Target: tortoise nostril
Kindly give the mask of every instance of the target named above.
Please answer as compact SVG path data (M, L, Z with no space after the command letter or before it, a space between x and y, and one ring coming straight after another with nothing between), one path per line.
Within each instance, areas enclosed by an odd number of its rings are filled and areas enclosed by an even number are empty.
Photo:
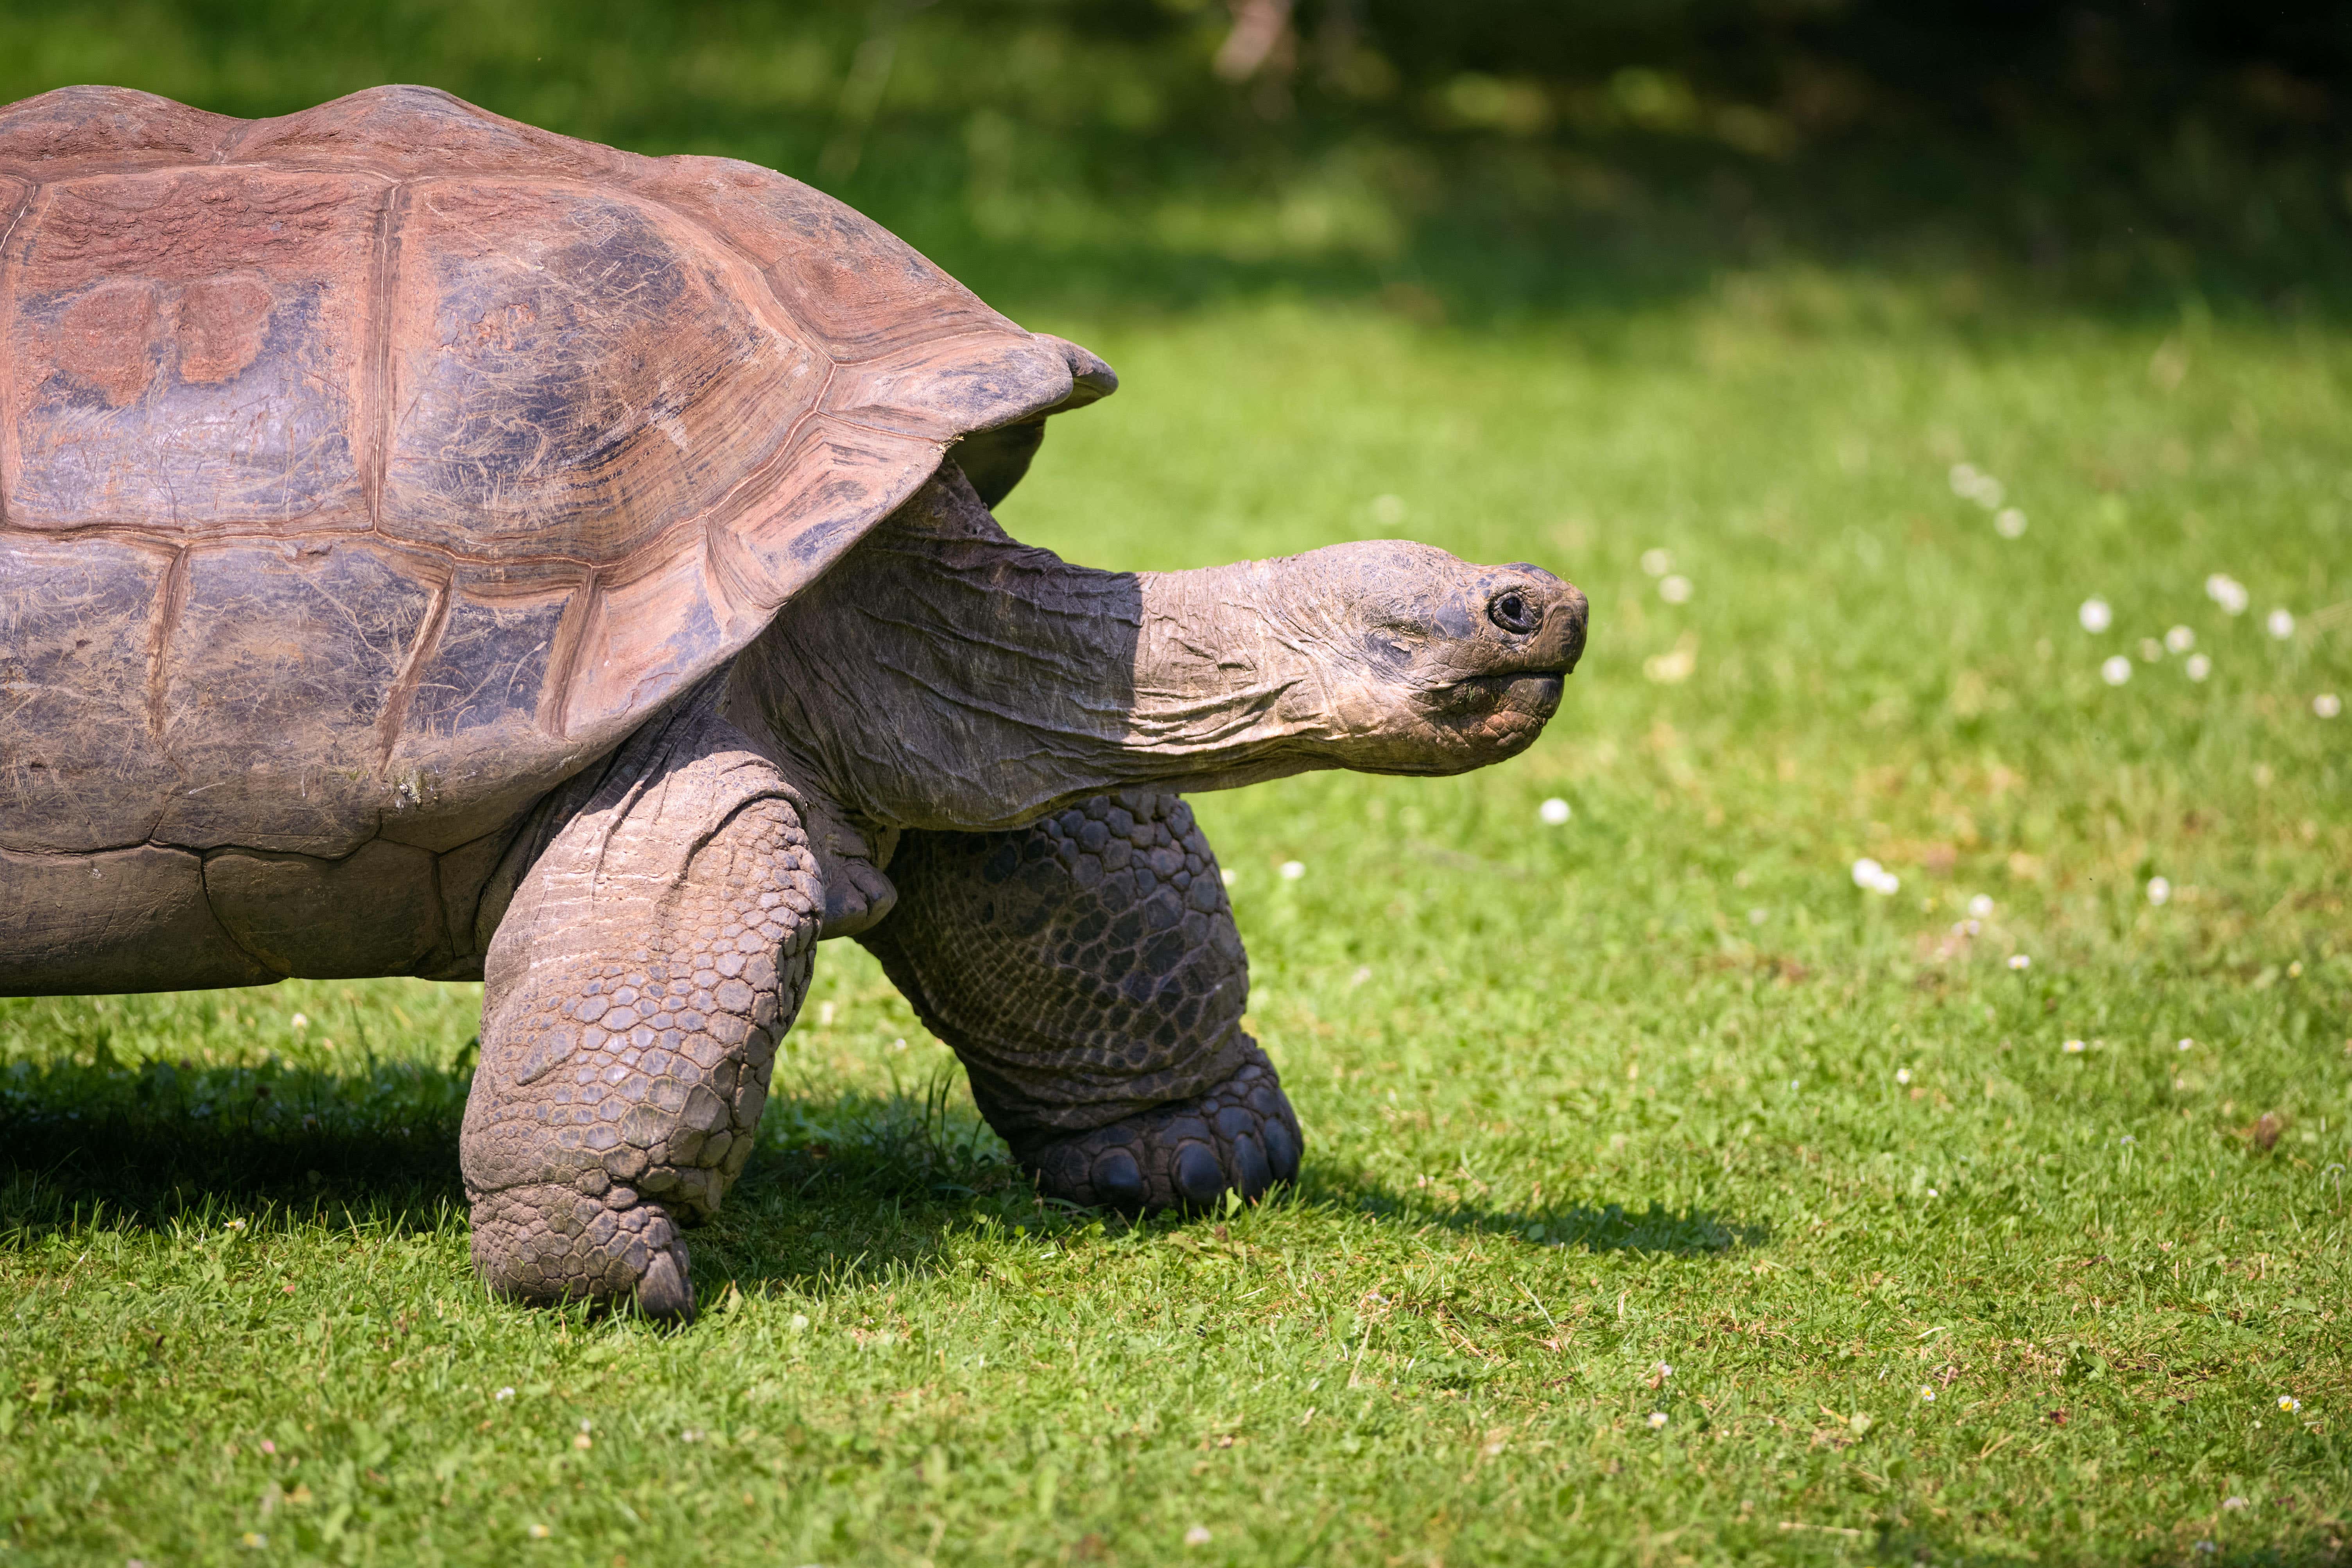
M1488 614L1490 620L1500 628L1516 635L1527 635L1538 629L1542 624L1542 612L1521 589L1505 590L1489 602Z

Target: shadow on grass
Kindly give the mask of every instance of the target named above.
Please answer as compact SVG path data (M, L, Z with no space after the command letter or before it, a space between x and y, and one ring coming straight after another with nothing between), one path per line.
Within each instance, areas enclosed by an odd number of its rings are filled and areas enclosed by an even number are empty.
M245 1212L299 1222L358 1219L401 1231L435 1232L466 1211L457 1147L472 1068L373 1061L345 1073L274 1064L213 1068L160 1060L126 1065L101 1053L94 1062L17 1063L0 1075L0 1233L23 1237L104 1221L116 1227L160 1230L187 1217ZM950 1237L987 1230L1076 1237L1094 1226L1120 1230L1130 1222L1045 1201L971 1108L953 1103L954 1078L940 1073L923 1084L864 1094L779 1080L763 1118L760 1152L716 1218L690 1234L698 1290L711 1300L730 1282L830 1295L887 1270L925 1272ZM1305 1208L1513 1238L1530 1246L1699 1258L1759 1244L1768 1230L1699 1210L1567 1203L1532 1210L1433 1205L1370 1179L1309 1163L1304 1183L1278 1201ZM1214 1221L1207 1216L1168 1216L1147 1223L1174 1229Z
M163 1227L184 1215L257 1205L298 1212L357 1211L400 1228L431 1229L452 1203L463 1205L456 1157L457 1133L471 1074L466 1069L370 1061L357 1072L326 1072L276 1064L216 1068L160 1060L123 1064L101 1050L94 1063L15 1063L0 1079L0 1228L22 1234L79 1225L103 1211L116 1226Z
M1593 1253L1628 1252L1696 1258L1763 1245L1772 1235L1768 1226L1730 1219L1706 1209L1673 1210L1653 1200L1638 1212L1620 1204L1563 1203L1533 1209L1490 1209L1473 1205L1435 1205L1367 1177L1345 1182L1318 1175L1310 1165L1302 1184L1300 1200L1449 1230L1515 1237L1531 1246L1560 1247Z

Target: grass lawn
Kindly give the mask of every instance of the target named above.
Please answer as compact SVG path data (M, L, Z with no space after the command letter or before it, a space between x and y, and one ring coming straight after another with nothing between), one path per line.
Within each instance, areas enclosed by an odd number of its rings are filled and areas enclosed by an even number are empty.
M951 1060L851 943L832 944L780 1067L761 1158L693 1248L704 1319L687 1331L499 1305L471 1278L454 1149L479 988L385 982L168 996L0 1001L0 1563L2294 1563L2337 1561L2352 1524L2347 1121L2352 1115L2352 721L2319 698L2352 695L2352 344L2325 327L1970 313L1933 290L1784 272L1604 321L1478 332L1304 303L1048 321L1118 363L1127 390L1057 429L1004 518L1016 533L1097 564L1168 568L1393 533L1561 570L1592 595L1591 649L1546 739L1518 762L1452 782L1321 776L1195 801L1228 867L1255 968L1254 1027L1282 1069L1310 1140L1303 1185L1258 1209L1143 1227L1040 1210L977 1121ZM2243 585L2242 615L2207 592L2215 573Z

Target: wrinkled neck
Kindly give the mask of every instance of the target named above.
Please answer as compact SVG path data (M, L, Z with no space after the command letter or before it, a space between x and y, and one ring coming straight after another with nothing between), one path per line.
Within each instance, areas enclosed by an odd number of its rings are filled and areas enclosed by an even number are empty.
M1016 826L1067 802L1129 784L1215 788L1318 765L1287 743L1324 731L1328 702L1307 645L1310 630L1264 611L1268 567L1249 563L1199 572L1135 574L1081 568L1008 538L951 468L786 608L740 664L733 710L757 721L791 772L872 828L993 829Z

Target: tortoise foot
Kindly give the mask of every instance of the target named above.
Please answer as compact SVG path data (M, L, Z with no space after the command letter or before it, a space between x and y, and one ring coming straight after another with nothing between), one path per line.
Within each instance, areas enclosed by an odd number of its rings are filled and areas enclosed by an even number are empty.
M1034 1173L1043 1194L1083 1205L1136 1214L1207 1210L1230 1191L1255 1201L1276 1184L1296 1180L1303 1145L1297 1121L1271 1064L1253 1047L1252 1058L1234 1077L1197 1099L1168 1104L1032 1152L1022 1163Z
M651 1319L689 1322L695 1314L687 1248L671 1216L661 1205L642 1200L630 1188L615 1185L594 1196L571 1186L543 1185L502 1190L479 1196L473 1205L473 1258L491 1290L509 1300L545 1304L581 1300L614 1306L632 1301Z

